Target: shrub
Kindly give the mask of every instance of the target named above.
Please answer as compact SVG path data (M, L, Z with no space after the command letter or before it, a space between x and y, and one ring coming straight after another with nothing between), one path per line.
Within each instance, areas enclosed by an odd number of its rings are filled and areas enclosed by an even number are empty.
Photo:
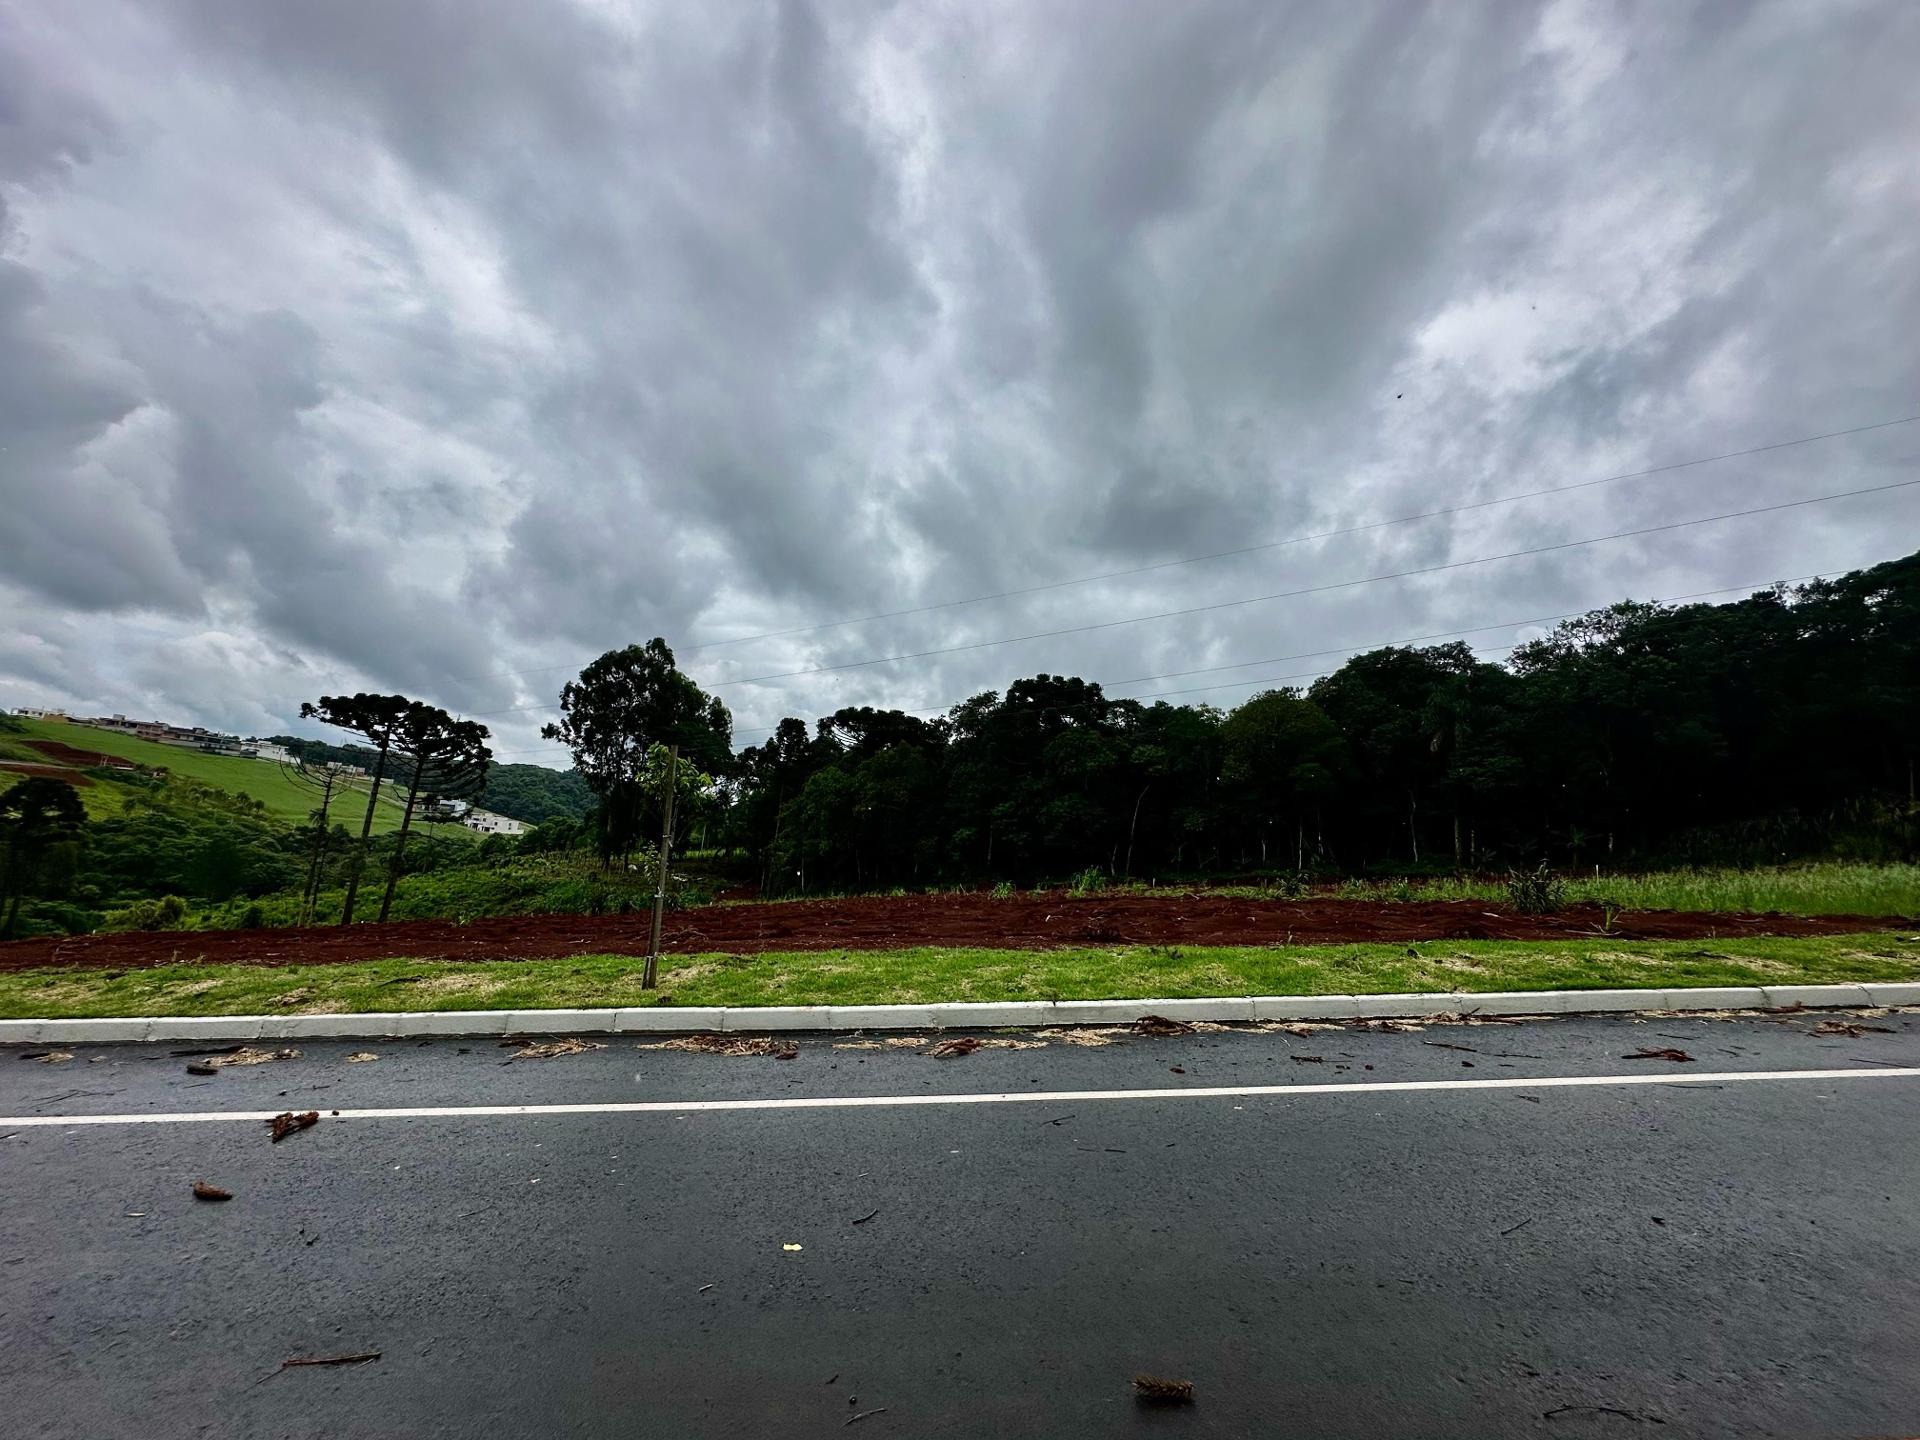
M1545 914L1560 910L1565 905L1566 889L1564 880L1552 872L1544 860L1532 870L1510 870L1505 883L1509 902L1517 912L1528 914Z
M1104 874L1097 866L1090 866L1072 877L1069 888L1071 894L1081 896L1105 889L1106 879Z
M1002 880L994 886L991 893L993 898L1000 899L1012 898L1016 893L1016 889L1010 881Z
M168 895L162 898L138 900L120 909L108 912L101 927L106 930L131 931L158 931L178 928L185 917L187 909L186 901L177 895Z

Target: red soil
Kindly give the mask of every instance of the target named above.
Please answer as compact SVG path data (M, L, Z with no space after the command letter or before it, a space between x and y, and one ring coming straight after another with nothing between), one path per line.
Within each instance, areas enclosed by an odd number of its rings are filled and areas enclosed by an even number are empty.
M668 951L749 953L772 950L875 949L928 945L1031 949L1118 944L1198 945L1363 942L1415 943L1439 940L1593 938L1605 920L1598 905L1579 905L1550 916L1517 915L1480 901L1385 903L1330 899L1263 901L1176 894L1075 899L1057 892L998 899L983 895L940 895L719 905L674 912L667 917L663 944ZM649 917L635 916L502 916L470 922L420 921L300 929L120 934L39 938L0 944L0 970L47 966L123 969L192 962L271 965L337 963L399 956L479 962L596 953L641 954L647 945ZM1757 915L1640 911L1617 917L1610 934L1623 940L1831 934L1911 926L1916 922L1885 917Z
M24 743L60 765L83 767L108 767L126 769L139 769L135 763L123 757L79 749L58 741L46 740L31 740Z

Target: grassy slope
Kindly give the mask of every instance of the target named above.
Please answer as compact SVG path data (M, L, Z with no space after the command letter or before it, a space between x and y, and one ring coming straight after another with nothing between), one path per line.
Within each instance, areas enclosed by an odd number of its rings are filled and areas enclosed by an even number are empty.
M1131 947L1035 952L922 948L887 952L669 956L664 960L659 991L641 992L639 958L599 956L486 965L394 959L360 964L277 968L187 965L126 972L39 971L0 975L0 1017L22 1018L580 1007L659 1004L720 1005L906 1003L936 1001L1609 988L1920 980L1920 938L1879 933L1810 939L1646 942L1443 942L1427 944L1193 948Z
M166 767L170 773L187 776L210 786L259 800L277 820L290 824L302 823L318 802L316 795L288 778L276 764L261 760L208 754L102 730L59 722L21 720L22 734L0 737L11 742L9 758L27 758L31 753L18 743L32 738L59 741L74 748L119 756L145 766ZM79 789L91 815L114 812L124 792L104 781ZM364 780L344 798L337 791L333 819L357 830L366 792ZM382 833L399 828L405 794L395 797L384 784L381 804L374 821L375 830ZM456 824L424 827L439 832L466 835L473 833ZM0 785L6 784L5 772L0 771ZM35 755L44 764L49 757Z

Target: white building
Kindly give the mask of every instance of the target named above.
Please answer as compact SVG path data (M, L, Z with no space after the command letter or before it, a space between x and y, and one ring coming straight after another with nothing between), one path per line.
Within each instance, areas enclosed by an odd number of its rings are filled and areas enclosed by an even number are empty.
M32 707L20 707L15 713L22 717L34 719L63 721L68 719L67 712L61 709L52 709Z
M289 765L294 762L294 756L286 747L275 742L259 740L250 740L246 743L258 759Z
M471 809L461 822L469 828L484 834L502 834L516 836L524 834L530 827L523 822L498 814L478 809Z

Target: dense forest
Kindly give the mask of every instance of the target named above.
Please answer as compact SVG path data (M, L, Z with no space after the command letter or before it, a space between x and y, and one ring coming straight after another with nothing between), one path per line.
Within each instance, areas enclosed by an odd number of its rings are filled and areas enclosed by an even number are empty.
M1308 688L1268 691L1231 710L1109 698L1086 680L1041 674L971 699L938 720L858 707L806 724L788 718L768 742L743 751L722 790L728 832L770 892L999 879L1025 883L1093 868L1119 879L1260 869L1340 870L1495 868L1547 858L1561 864L1748 863L1823 853L1870 858L1910 858L1920 846L1914 771L1920 747L1920 554L1863 571L1722 605L1621 604L1572 620L1493 665L1461 643L1360 654Z

